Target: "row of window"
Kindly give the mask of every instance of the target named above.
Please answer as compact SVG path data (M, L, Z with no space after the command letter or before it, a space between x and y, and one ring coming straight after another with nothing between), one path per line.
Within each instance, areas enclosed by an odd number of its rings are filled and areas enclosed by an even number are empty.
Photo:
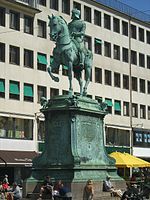
M102 16L102 12L98 11L99 10L94 9L94 24L98 26L102 26L102 19L103 21L103 27L109 30L111 30L117 33L122 33L122 35L128 36L129 34L129 23L125 21L119 19L115 17L113 17L105 13ZM132 24L130 26L130 37L134 39L138 39L139 41L144 42L146 41L147 44L150 44L150 31L146 30L146 32L143 28L135 26L136 25ZM90 7L86 6L84 6L84 20L91 23L92 21L92 10ZM62 0L62 12L68 14L70 14L70 0ZM58 11L59 7L59 1L57 0L50 0L50 8ZM81 4L75 1L73 1L73 7L76 8L82 12ZM46 6L46 0L41 0L40 3L42 5Z

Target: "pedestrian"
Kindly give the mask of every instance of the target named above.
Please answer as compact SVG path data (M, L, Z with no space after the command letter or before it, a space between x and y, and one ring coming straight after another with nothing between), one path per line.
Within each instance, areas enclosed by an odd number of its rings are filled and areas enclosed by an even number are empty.
M89 179L86 184L84 188L83 195L83 200L93 200L94 194L94 192L93 181Z

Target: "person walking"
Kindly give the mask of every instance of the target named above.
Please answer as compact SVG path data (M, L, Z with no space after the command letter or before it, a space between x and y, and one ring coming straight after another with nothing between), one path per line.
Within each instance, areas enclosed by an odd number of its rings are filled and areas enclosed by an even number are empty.
M83 195L83 200L93 200L94 194L94 192L93 181L89 179L86 184L84 188Z

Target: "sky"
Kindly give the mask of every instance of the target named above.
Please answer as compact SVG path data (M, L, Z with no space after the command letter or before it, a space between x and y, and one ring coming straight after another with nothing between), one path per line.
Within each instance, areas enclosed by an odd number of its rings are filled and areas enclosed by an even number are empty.
M118 0L121 2L128 5L141 11L144 11L144 13L149 14L150 14L150 0Z

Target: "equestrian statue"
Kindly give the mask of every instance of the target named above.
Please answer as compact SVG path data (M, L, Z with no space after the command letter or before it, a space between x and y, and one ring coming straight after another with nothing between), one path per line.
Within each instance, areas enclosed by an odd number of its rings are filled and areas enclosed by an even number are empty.
M80 86L80 95L86 96L87 94L87 87L90 81L92 65L93 57L92 52L85 47L85 43L84 39L86 27L86 25L84 21L80 19L80 11L76 9L72 9L72 20L69 24L64 20L62 16L48 16L49 20L50 34L50 38L57 43L53 51L53 60L48 67L48 72L50 76L53 80L58 82L59 78L53 75L54 70L59 70L60 65L62 65L67 66L68 70L69 86L69 94L73 93L72 81L73 75L74 72L75 77L78 81ZM82 74L83 70L85 70L85 82L83 85Z

